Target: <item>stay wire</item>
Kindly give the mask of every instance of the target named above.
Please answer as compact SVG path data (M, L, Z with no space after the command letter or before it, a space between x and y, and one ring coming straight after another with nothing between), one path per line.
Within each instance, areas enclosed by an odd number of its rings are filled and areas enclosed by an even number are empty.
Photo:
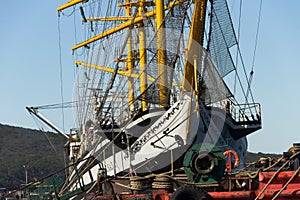
M239 43L240 41L241 25L242 11L242 3L243 1L242 0L240 1L239 12L238 28L237 42ZM234 96L236 93L236 89L237 85L236 87L237 79L237 73L236 71L234 82ZM237 51L236 58L236 68L238 67L238 63L239 59L238 60L239 55Z
M88 90L80 91L81 90L79 86L79 85L76 86L77 94L77 98L79 97L79 99L76 99L78 102L77 110L76 115L78 125L79 124L83 124L83 121L88 112L86 111L89 109L84 109L89 107L89 101L81 101L82 99L86 99L87 96L89 96L89 94L87 94ZM89 28L87 23L82 23L83 26L84 24L84 30L83 34L85 39L87 40L91 35L97 33L92 31L90 35L87 31L90 29L94 29L91 27L93 26L91 23ZM78 56L83 56L84 60L87 59L88 59L89 54L88 49L94 47L87 46L81 50L83 52L79 55L78 53L75 55L77 55L76 60L78 60ZM94 0L93 2L89 2L84 8L85 8L87 12L88 9L92 18L94 16L91 8L96 7L98 6L94 6L91 4L95 4ZM77 66L76 64L77 74L79 74L81 69L78 68L78 64ZM87 69L86 71L85 69L85 74L90 74L88 73L92 70L91 69ZM79 94L82 93L83 95L84 96L80 97L78 95ZM94 79L92 78L92 85ZM77 37L76 39L76 44L77 42ZM77 79L80 77L78 76L77 76ZM73 20L76 22L76 19ZM89 78L88 75L87 78ZM77 80L77 81L81 81L79 80ZM77 52L78 52L78 50L76 51ZM87 83L88 84L89 80Z
M55 153L58 159L59 160L60 160L63 165L64 163L64 162L61 158L61 157L57 151L57 148L56 150L55 146L48 136L46 132L43 127L43 124L34 116L32 116L34 115L30 113L30 114L32 117L37 126L38 128L39 126L39 131L44 134L45 137L47 141L48 142ZM55 134L54 132L53 134Z
M252 66L252 71L253 71L255 63L256 54L258 41L259 32L261 20L262 7L262 3L263 1L261 0L260 3L259 13L257 27L256 33L255 44L253 57Z
M63 160L57 151L57 150L54 145L52 141L50 139L46 132L42 130L40 130L44 135L51 147L55 153L58 159L59 159L62 164L65 164L64 160Z
M59 103L55 104L42 105L38 106L34 106L32 107L40 110L43 109L53 109L62 108L62 106L65 108L69 108L74 107L74 104L78 102L64 102L63 104Z
M243 86L242 80L240 76L237 72L237 66L234 65L234 69L236 72L236 76L240 86L241 90L242 93L245 98L245 105L248 105L249 107L249 102L247 97L246 99L246 92L247 92ZM249 82L248 77L245 66L242 55L240 47L238 42L236 42L237 48L237 52L240 56L241 63L244 74L247 84L247 86L249 86ZM216 19L219 26L220 28L221 26L220 21L217 17ZM225 37L225 35L222 29L221 28L221 33L223 37L224 39ZM252 100L254 103L254 98L250 89L251 98L252 96ZM236 40L237 41L236 37L237 38L235 33L233 33ZM226 46L228 46L226 40L225 41ZM238 102L235 97L233 98ZM250 109L251 114L252 114L252 110ZM239 104L238 106L241 108L241 107ZM215 9L213 12L216 12ZM216 16L216 13L214 13ZM227 3L226 5L228 6ZM256 112L257 114L257 109ZM229 52L229 49L228 50Z
M254 97L252 92L250 88L249 80L247 72L245 66L243 58L241 51L240 46L238 42L237 37L234 31L233 33L235 38L237 42L237 54L239 54L241 64L243 73L244 73L246 83L246 87L245 89L244 89L240 76L237 72L237 68L238 67L234 66L234 70L236 71L236 76L237 78L242 91L242 93L245 98L245 107L248 106L252 116L252 110L250 107L250 104L248 98L246 88L248 88L249 90L249 94L250 94L252 102L254 102ZM254 107L255 113L258 113L258 111L256 107ZM220 27L220 23L217 17L217 22L219 25ZM225 36L224 35L223 31L221 31L223 36ZM228 5L226 2L226 6L228 7Z
M61 39L61 35L60 20L60 16L58 16L58 25L57 23L58 29L58 39L59 57L60 76L60 91L61 95L62 111L61 109L62 113L62 123L63 131L65 132L64 111L64 97L63 92L64 94L63 86L64 82L63 84L63 73L62 58L62 54Z
M96 60L96 63L98 63L101 55L101 53L100 51L96 51L98 53L94 53L95 51L90 51L90 52L87 58L85 59L89 60L88 63L92 63L93 60ZM94 71L90 68L86 70L86 73L90 75L91 81L88 81L90 85L92 85L96 84L96 76L97 74L95 69ZM89 109L82 109L82 120L86 119L89 114ZM92 36L96 36L100 30L96 27L94 31L95 32L89 33L87 34L87 38ZM88 88L84 90L84 96L92 96L93 91L89 90L88 89ZM91 99L88 101L86 101L82 107L82 108L87 107L92 104ZM102 29L104 29L102 31L103 33L107 26L107 22L104 22ZM105 15L107 18L109 14L109 8L107 7L106 11L103 12L107 13ZM104 7L99 5L98 8L98 14L102 12L101 8ZM97 43L95 44L91 44L90 48L95 49L97 45ZM90 10L92 17L94 12L91 5Z
M247 97L251 86L251 84L253 79L254 71L254 67L255 63L256 55L258 40L260 25L261 20L262 6L262 0L260 2L260 4L259 13L257 26L256 35L255 42L254 51L253 55L252 66L249 79L249 87L247 91Z

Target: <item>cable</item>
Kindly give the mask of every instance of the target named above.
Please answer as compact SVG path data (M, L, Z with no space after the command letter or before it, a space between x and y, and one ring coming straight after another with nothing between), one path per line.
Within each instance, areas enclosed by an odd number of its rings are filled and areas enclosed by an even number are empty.
M254 68L256 55L257 47L258 39L260 24L261 20L262 6L262 0L260 2L259 14L258 21L258 23L256 33L255 43L253 57L252 64L252 68L250 73L249 82L249 87L247 91L247 96L248 96L252 81L254 73Z
M55 153L57 157L61 162L63 165L64 163L64 162L61 158L61 157L58 153L54 145L51 141L46 132L40 129L40 130L44 135L51 147Z
M61 101L63 106L64 98L63 81L63 74L62 57L62 53L61 40L61 36L60 21L60 17L58 17L58 37L59 43L58 41L59 55L59 59L60 75L60 85L61 83L60 87L61 91L60 90L61 94ZM63 131L65 132L64 111L64 107L62 107L62 123Z
M247 87L249 86L248 77L245 67L241 52L239 45L238 41L237 43L237 38L235 32L232 33L235 39L235 45L237 45L237 52L240 56L241 63L245 78L247 83ZM246 92L243 86L240 76L237 71L237 66L235 65L233 65L234 69L236 72L236 76L238 80L241 90L242 93L245 98L245 106L247 106L248 105L250 109L248 110L252 113L250 114L253 115L252 110L250 107L249 102L247 97L246 99ZM225 34L222 28L221 29L220 27L220 31L224 40L225 43L228 49L227 50L229 53L230 54L229 48L227 43L225 39ZM222 27L221 24L220 20L217 15L215 9L213 9L214 14L216 17L216 23L218 23L218 26L221 27ZM252 96L252 100L254 103L254 99L251 91L250 89L251 98ZM241 108L241 106L237 103L240 108L241 111L246 109ZM228 5L226 1L225 3L228 10ZM237 102L238 102L235 97L233 97L236 101ZM255 106L255 108L257 114L257 109ZM232 26L232 21L231 24Z
M240 0L239 13L238 29L237 43L238 42L239 44L240 38L241 26L242 10L242 2L244 1ZM235 74L234 87L234 96L236 93L236 85L237 73ZM239 59L238 60L239 55L237 51L236 58L236 68L238 67L238 63Z
M54 109L63 108L61 107L67 108L74 107L74 104L77 102L63 102L65 103L54 104L44 105L38 106L34 106L33 108L41 110L42 109Z
M253 57L252 68L252 72L253 70L255 62L256 54L256 53L258 41L259 32L261 19L262 7L262 3L263 1L261 0L260 3L259 13L258 22L256 33L255 45Z
M274 197L271 199L274 200L280 195L283 190L285 190L288 185L298 174L300 170L300 166L294 173L293 175L285 184L280 190L281 191L278 191Z
M259 193L256 197L255 200L258 200L260 197L262 195L269 185L274 179L277 175L286 165L290 163L290 160L291 159L299 155L300 153L300 152L298 152L294 154L290 157L289 161L288 159L273 175L265 185L262 190L261 189Z

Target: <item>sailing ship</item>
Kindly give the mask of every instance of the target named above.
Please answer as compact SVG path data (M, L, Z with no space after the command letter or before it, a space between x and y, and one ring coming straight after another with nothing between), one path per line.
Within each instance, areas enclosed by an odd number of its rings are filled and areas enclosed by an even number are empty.
M99 180L99 174L105 173L105 177L119 177L146 176L150 174L172 172L183 167L184 158L195 145L201 149L191 160L196 171L209 170L211 166L203 166L206 156L217 146L221 152L235 151L237 155L234 168L238 169L244 167L247 148L247 136L261 128L261 111L259 103L255 103L250 86L248 74L243 65L238 67L237 63L243 64L237 39L226 0L110 0L106 1L94 0L72 0L56 9L62 16L66 10L72 10L72 14L79 13L82 21L84 40L72 47L77 73L77 79L74 89L76 108L76 128L71 129L68 154L70 158L68 176L59 196L72 197L89 190ZM233 61L233 52L237 52L236 61Z

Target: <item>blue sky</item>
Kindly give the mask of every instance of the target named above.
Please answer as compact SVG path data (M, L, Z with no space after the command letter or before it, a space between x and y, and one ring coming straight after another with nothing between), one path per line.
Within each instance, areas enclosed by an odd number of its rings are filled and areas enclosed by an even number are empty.
M0 61L0 89L1 93L0 116L0 123L15 126L37 129L38 125L26 111L25 106L45 105L62 102L59 55L58 22L56 7L64 3L64 1L36 1L32 0L22 1L11 0L1 2L0 22L1 26L0 39L1 48ZM283 2L279 0L263 0L263 8L255 66L255 72L253 82L253 92L256 100L262 104L263 129L249 136L249 150L255 152L273 152L280 153L287 150L294 142L300 142L298 130L300 107L300 69L299 65L300 51L300 25L299 21L300 17L300 0L290 0ZM260 0L248 0L243 2L243 11L241 33L241 47L246 65L251 65L252 60ZM74 79L74 67L72 63L71 47L74 40L74 32L72 27L61 22L62 61L63 75L63 101L71 101ZM64 123L62 123L62 111L58 110L42 112L59 127L66 130L73 126L72 111L66 109ZM238 10L238 1L235 0L233 9Z

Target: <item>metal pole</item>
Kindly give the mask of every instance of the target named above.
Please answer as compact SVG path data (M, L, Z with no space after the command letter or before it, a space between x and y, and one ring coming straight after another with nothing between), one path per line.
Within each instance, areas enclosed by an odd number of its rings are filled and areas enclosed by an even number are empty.
M27 165L23 165L25 172L25 185L24 194L24 198L26 198L26 197L27 193L26 195L27 191L26 193L28 181L28 174Z
M158 77L159 101L163 108L164 107L168 107L169 105L169 94L167 85L167 81L166 64L166 40L165 23L164 21L165 17L164 0L157 0L155 1L156 7L156 18L157 38L157 55L158 73Z

